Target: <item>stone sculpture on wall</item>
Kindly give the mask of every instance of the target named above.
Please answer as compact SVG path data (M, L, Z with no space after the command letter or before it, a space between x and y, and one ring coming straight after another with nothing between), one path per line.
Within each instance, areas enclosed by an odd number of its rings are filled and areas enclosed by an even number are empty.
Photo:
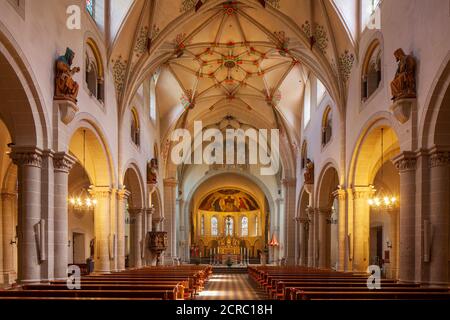
M147 168L147 184L157 184L158 164L158 160L155 158L154 158L148 163Z
M401 48L395 51L394 55L398 64L397 72L394 79L391 83L392 100L396 101L400 99L416 98L416 83L415 78L416 66L416 62L414 58L410 55L406 55Z
M73 80L73 75L80 72L80 68L76 67L72 68L72 65L75 54L70 48L67 48L65 55L59 57L56 61L55 89L55 100L70 100L76 103L79 89L79 86L77 82Z
M313 162L309 159L307 159L306 162L304 176L304 183L307 184L314 184L314 166Z

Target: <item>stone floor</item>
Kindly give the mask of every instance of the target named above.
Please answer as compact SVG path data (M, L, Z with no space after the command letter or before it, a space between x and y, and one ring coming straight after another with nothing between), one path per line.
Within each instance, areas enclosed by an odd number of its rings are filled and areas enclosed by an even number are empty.
M214 274L211 278L206 286L196 299L199 300L262 300L266 298L264 292L256 287L249 278L247 274L241 274Z

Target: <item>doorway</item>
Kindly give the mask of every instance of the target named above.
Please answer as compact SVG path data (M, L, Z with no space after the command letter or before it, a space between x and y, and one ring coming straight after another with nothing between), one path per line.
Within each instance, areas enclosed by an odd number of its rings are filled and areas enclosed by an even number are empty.
M81 233L73 233L73 263L76 264L84 264L86 263L85 250L85 234Z

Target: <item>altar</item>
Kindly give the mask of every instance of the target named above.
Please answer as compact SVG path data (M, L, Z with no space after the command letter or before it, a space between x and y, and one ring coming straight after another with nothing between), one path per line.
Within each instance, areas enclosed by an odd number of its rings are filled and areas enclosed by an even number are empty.
M240 255L241 253L240 243L240 239L236 237L228 235L218 240L218 246L217 250L219 255Z
M236 264L241 263L241 256L238 254L220 254L218 258L219 263L223 265L226 265L228 260L229 260L233 263L231 264Z

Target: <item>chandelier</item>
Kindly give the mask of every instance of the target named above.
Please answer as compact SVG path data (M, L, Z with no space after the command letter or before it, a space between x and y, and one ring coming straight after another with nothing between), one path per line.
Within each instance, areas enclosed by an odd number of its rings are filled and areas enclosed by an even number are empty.
M398 204L398 200L396 196L391 194L387 192L382 188L380 188L373 197L369 198L368 203L370 207L377 209L385 209L387 210L396 208ZM383 169L384 161L384 128L381 128L381 164L380 171L381 181L383 181L384 175Z
M91 197L88 191L84 188L83 187L81 191L79 194L70 196L68 201L70 206L73 210L82 211L92 210L97 204L97 200L95 198ZM85 168L85 160L86 140L86 130L83 130L83 168Z

